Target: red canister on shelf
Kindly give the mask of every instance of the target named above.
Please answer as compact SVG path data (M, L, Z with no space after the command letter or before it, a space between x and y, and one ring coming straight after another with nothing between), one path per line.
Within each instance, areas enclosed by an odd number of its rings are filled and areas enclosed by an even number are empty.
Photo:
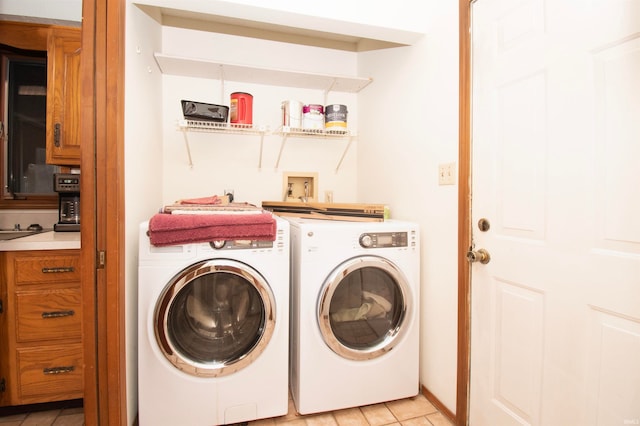
M230 94L230 123L235 124L252 124L252 117L253 97L251 94L243 92L235 92Z

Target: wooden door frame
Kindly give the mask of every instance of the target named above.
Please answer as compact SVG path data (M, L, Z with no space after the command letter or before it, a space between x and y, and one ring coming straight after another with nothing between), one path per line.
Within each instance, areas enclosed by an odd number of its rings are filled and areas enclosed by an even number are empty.
M125 295L124 168L124 44L126 2L122 0L83 0L82 4L81 105L81 135L82 141L81 164L81 211L95 214L83 214L81 224L84 347L85 355L85 392L84 405L85 425L127 425L125 330Z
M470 360L470 329L471 313L470 309L471 285L470 265L466 258L466 254L472 242L471 205L471 29L471 3L475 0L459 0L459 128L458 225L458 335L456 417L456 424L460 426L467 425L469 412Z

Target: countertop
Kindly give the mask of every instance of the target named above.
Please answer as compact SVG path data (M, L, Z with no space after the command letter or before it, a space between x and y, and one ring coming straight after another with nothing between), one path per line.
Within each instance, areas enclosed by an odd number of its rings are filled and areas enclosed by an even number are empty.
M0 251L16 251L39 250L79 249L81 247L80 232L64 232L47 231L15 239L0 241Z

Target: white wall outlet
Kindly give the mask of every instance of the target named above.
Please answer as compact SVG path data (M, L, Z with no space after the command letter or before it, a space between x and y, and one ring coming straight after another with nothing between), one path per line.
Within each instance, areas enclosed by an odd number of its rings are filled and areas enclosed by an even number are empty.
M447 163L443 164L440 164L438 170L438 179L439 185L454 185L456 181L456 163Z

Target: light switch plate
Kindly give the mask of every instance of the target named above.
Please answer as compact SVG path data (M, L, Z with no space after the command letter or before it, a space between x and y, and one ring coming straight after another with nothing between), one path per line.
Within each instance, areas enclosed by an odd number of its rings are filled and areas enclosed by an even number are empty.
M439 185L454 185L456 181L456 163L445 163L439 165L438 172L438 179Z

